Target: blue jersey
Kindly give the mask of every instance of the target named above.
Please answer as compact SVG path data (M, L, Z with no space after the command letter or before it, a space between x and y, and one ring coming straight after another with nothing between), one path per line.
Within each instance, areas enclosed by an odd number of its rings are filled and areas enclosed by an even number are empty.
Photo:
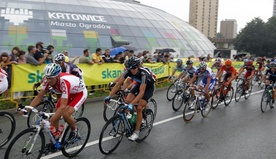
M82 79L82 70L75 65L71 63L67 62L65 62L64 65L64 67L62 67L62 72L71 74L76 76Z
M210 68L206 68L205 72L201 73L200 68L196 70L195 75L199 76L197 77L203 80L203 81L208 80L206 79L210 77L211 79L215 79L215 73L213 73L213 72Z
M177 66L175 67L177 71L182 72L184 69L185 71L185 65L183 63L181 66Z
M195 66L193 66L189 69L188 69L187 65L182 72L187 72L191 78L192 78L197 69Z

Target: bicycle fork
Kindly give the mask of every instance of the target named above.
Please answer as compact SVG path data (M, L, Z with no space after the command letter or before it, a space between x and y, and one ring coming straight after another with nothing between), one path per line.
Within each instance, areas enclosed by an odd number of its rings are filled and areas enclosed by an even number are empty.
M37 131L34 136L34 138L32 134L30 135L28 140L22 151L23 152L27 154L25 155L27 155L31 154L33 146L34 146L38 136L41 130L41 127L38 126L36 127ZM28 151L27 148L29 144L31 144L30 148L29 149Z

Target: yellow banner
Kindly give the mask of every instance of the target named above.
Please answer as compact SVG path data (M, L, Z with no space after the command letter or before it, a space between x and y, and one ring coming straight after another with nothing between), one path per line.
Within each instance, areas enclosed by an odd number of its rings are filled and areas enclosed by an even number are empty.
M164 65L163 63L152 63L154 64L148 63L144 63L143 66L150 68L152 72L156 75L157 79L160 78L167 77L169 73L169 68L168 64Z

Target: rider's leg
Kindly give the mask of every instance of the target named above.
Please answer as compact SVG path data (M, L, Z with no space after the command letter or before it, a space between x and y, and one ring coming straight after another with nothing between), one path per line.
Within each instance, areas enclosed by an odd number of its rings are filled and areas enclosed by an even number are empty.
M76 126L74 118L73 119L72 115L75 111L74 107L68 106L64 109L64 110L62 114L65 121L66 122L67 122L71 129L71 131L75 131L76 130Z

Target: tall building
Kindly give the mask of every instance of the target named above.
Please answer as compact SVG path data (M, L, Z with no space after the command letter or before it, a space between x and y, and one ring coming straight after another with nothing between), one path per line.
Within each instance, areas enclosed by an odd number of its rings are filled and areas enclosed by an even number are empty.
M234 19L225 19L227 20L222 20L220 24L220 33L223 34L224 38L231 39L235 38L237 35L237 21Z
M274 0L273 12L273 16L276 16L276 0Z
M207 37L215 37L215 35L217 32L217 28L218 8L218 0L190 0L190 9L189 20L189 24L193 26L200 31Z

